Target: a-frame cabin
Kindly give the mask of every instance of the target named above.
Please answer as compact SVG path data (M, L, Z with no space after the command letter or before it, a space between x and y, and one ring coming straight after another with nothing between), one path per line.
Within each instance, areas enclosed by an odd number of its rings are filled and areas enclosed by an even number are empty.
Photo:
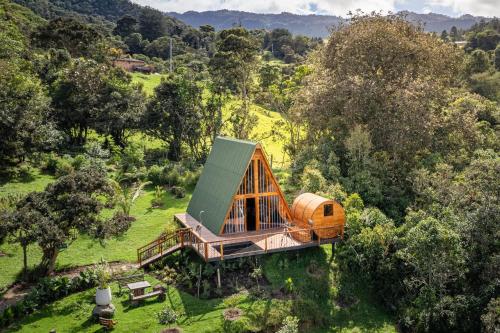
M195 189L187 210L189 214L216 235L223 235L282 228L291 220L291 213L279 185L272 172L263 149L259 143L228 138L218 137L215 141L211 152Z
M262 146L255 142L223 137L217 137L196 186L186 212L175 215L174 220L184 227L171 234L164 235L138 250L138 257L141 267L165 255L187 246L192 248L207 261L213 261L314 246L326 243L334 243L343 236L345 218L343 208L337 203L311 194L310 198L302 196L294 207L297 217L293 216L269 164Z

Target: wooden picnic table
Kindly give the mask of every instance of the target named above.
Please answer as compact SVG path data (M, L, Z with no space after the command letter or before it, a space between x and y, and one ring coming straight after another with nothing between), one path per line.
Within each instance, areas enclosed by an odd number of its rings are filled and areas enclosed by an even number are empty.
M135 282L127 284L127 286L132 292L134 296L140 296L145 294L145 289L149 287L151 287L150 283L146 281L138 281L140 282Z

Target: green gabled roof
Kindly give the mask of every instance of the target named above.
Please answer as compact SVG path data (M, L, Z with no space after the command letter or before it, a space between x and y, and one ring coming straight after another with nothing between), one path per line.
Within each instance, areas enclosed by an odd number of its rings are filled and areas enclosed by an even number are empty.
M253 142L223 137L217 137L198 181L187 209L188 214L199 221L200 219L200 212L203 211L201 223L215 234L218 235L224 223L225 217L247 168L255 150L257 143Z

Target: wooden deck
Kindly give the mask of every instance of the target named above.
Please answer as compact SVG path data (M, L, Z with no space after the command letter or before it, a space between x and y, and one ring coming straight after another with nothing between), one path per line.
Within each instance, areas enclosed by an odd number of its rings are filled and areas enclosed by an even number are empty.
M284 227L280 228L224 235L215 235L208 229L187 213L183 213L174 215L175 220L191 232L191 238L186 244L193 248L199 255L207 261L215 261L275 252L285 251L310 247L334 243L340 240L343 230L338 230L339 237L327 239L319 239L313 235L315 229L304 229L298 232L307 233L311 233L309 242L300 241L301 237L293 237L296 232ZM339 228L337 227L326 227L329 228Z
M292 229L288 228L279 228L219 236L214 234L187 213L174 215L174 220L184 227L172 233L163 235L156 240L144 246L137 250L139 265L142 267L185 247L189 247L195 250L205 261L210 262L269 253L293 250L334 243L340 240L343 234L343 228L336 227L328 227L300 229L296 227ZM334 238L322 239L316 236L315 231L324 230L335 231L338 236Z

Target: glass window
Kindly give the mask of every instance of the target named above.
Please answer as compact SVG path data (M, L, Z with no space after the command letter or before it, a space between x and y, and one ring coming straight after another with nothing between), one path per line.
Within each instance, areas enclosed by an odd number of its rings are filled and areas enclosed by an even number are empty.
M324 205L324 216L332 216L333 214L333 204L328 204Z

